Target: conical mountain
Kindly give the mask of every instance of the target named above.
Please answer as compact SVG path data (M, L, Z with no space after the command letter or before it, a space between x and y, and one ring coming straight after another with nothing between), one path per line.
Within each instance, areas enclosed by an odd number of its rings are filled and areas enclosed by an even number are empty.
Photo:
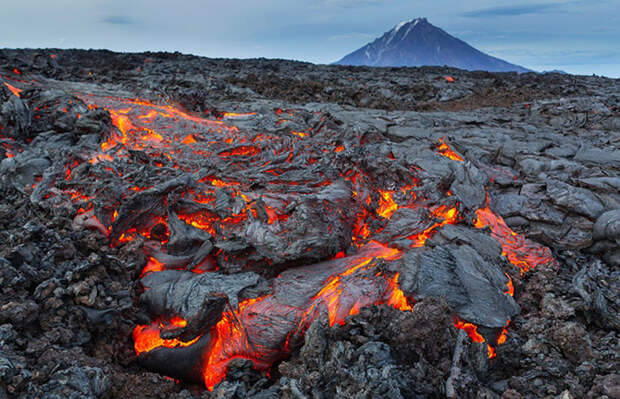
M335 63L341 65L374 66L448 66L469 70L482 70L496 72L514 71L521 72L529 72L526 68L512 64L500 59L481 52L460 39L454 37L428 22L426 18L419 18L408 21L404 21L398 24L392 29L372 42L351 53Z

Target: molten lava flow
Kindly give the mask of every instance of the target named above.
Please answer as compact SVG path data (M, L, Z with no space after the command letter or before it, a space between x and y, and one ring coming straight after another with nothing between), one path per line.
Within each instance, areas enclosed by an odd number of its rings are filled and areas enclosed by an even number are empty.
M8 137L6 137L0 134L0 140L5 141L9 141L7 142L1 143L2 148L4 148L6 158L13 158L15 155L13 150L13 146L14 140ZM3 127L4 126L0 125L0 131L2 131Z
M237 127L229 126L220 121L206 119L191 115L171 105L157 105L145 100L137 99L118 99L107 97L80 96L80 98L88 104L89 109L103 108L109 112L114 126L119 130L112 133L101 145L101 153L93 155L90 162L94 164L115 157L127 157L126 151L133 150L143 151L156 148L160 150L159 154L152 152L148 155L165 157L169 163L174 158L178 158L178 154L168 149L173 147L174 143L180 142L188 146L196 143L198 135L202 132L213 132L220 134L237 132ZM192 130L196 132L179 136L180 131L188 132ZM200 152L204 156L210 156L210 153ZM160 162L153 162L157 164L164 165ZM118 145L122 147L119 151Z
M164 265L154 257L148 257L147 262L141 274L141 276L143 276L151 272L156 272L164 270Z
M314 295L299 299L300 306L281 303L278 295L269 295L241 301L236 308L225 311L219 321L209 332L211 339L202 356L202 373L206 387L211 389L225 377L230 360L239 358L250 359L257 370L266 371L276 361L287 355L292 349L290 345L291 340L297 341L311 323L321 312L326 312L330 325L343 324L346 317L358 313L361 308L365 306L384 303L401 310L413 310L404 295L397 285L398 274L392 277L387 276L376 270L380 260L391 261L401 256L401 252L377 242L372 241L361 249L359 254L332 261L341 271L330 276ZM197 338L186 343L176 339L166 340L159 338L159 331L169 330L174 327L183 328L185 321L181 319L166 323L161 321L148 326L139 326L134 329L135 351L140 354L162 347L168 348L191 345ZM277 339L282 346L274 345L273 339ZM265 335L264 328L269 328L270 332ZM307 266L308 273L313 266Z
M277 303L275 297L269 296L247 300L239 304L239 311L225 313L222 319L216 326L213 335L217 337L211 348L203 373L206 386L210 389L225 377L227 364L234 358L251 358L258 370L267 370L273 361L286 354L274 353L274 349L265 347L255 342L253 347L250 346L250 339L245 331L252 330L252 322L258 314L271 314L266 311L268 309L277 316L269 316L267 320L276 321L278 313L294 312L301 318L290 327L303 332L316 316L323 305L327 309L330 325L342 324L346 316L358 313L361 307L373 304L387 303L400 309L410 309L401 291L388 283L393 281L382 276L384 294L374 291L371 295L355 299L350 295L351 281L355 276L375 267L378 259L392 260L400 256L400 251L385 246L376 242L371 242L362 250L363 256L355 256L347 260L349 266L345 271L330 278L314 297L309 299L305 310L295 308ZM291 339L287 333L287 342ZM257 346L262 350L256 351ZM290 350L286 344L285 349Z
M481 343L485 342L485 338L476 331L478 327L474 324L463 321L456 317L455 316L454 325L457 329L461 329L465 331L469 336L473 342Z
M450 148L443 138L439 138L440 143L437 148L440 153L444 156L457 161L462 162L463 158L457 153Z
M164 328L172 329L175 328L181 329L188 325L186 321L178 317L174 317L168 322L162 320L149 325L137 325L133 332L134 347L138 355L143 352L147 352L159 347L173 348L178 347L186 347L195 343L201 337L197 337L185 343L177 338L171 339L162 339L160 336L160 331Z
M237 358L252 358L254 354L248 341L246 333L243 329L238 320L234 311L230 311L225 313L217 324L212 332L212 342L207 358L206 364L203 368L203 376L206 387L210 390L225 377L227 369L227 363L228 359ZM239 304L238 313L241 313L256 301L254 300L247 300Z
M218 155L222 157L237 156L250 156L255 155L260 152L260 151L261 150L254 146L242 146L235 148L232 150L220 152Z
M457 329L461 329L465 331L473 342L482 343L487 342L484 338L477 330L478 327L474 324L463 321L456 317L455 316L454 325ZM487 343L487 354L489 359L496 357L496 351L494 347Z
M513 284L512 279L507 273L506 276L508 279L507 285L507 289L506 293L509 295L514 297L514 288Z
M396 309L403 311L412 311L413 307L409 303L407 298L402 291L398 286L399 273L396 273L391 281L390 287L391 289L387 303L390 306Z
M392 215L398 208L398 205L394 201L392 197L392 192L387 191L379 190L380 195L379 203L379 207L377 210L377 214L384 218L389 219Z
M183 144L187 144L188 145L196 143L196 141L193 135L189 134L191 135L186 136L186 137L182 142Z
M329 261L309 266L299 266L301 276L310 275L327 264L327 268L305 293L297 295L295 303L283 303L277 292L285 272L272 280L273 293L256 298L241 300L235 308L230 304L216 324L189 341L178 338L164 339L186 329L188 322L178 317L158 317L153 324L136 326L133 333L135 350L139 356L161 348L190 347L202 337L209 338L198 362L206 386L210 389L225 377L230 361L237 358L250 359L257 370L265 371L292 351L312 321L323 314L332 326L344 323L347 316L357 314L364 306L384 304L403 311L412 311L413 307L398 285L399 275L382 266L402 256L402 251L372 240L386 231L395 212L405 208L427 210L419 213L427 218L418 229L403 232L397 237L410 239L412 247L422 247L442 226L459 222L461 206L454 197L441 200L421 198L423 190L417 191L417 169L405 170L405 181L381 191L384 182L346 157L357 150L350 142L342 143L324 135L319 127L305 131L265 132L240 132L238 128L222 121L247 118L255 113L223 113L215 120L189 114L174 105L160 105L141 99L126 99L89 95L80 97L91 110L103 109L109 112L114 127L96 150L86 155L89 179L98 177L97 173L114 176L121 189L93 191L80 190L78 182L86 178L78 160L70 158L64 166L64 187L60 192L76 206L82 224L114 239L113 245L139 239L150 242L158 252L145 252L147 262L140 277L172 268L184 269L188 273L209 273L237 255L223 250L232 239L249 240L247 225L259 226L268 234L282 234L283 239L306 209L330 212L329 201L335 202L333 218L351 230L351 239L325 256ZM490 227L493 237L501 242L504 255L524 272L552 259L549 251L512 232L501 219L485 208L477 211L476 228ZM173 215L182 222L209 233L218 249L208 254L207 259L182 267L168 261L173 255L167 253L168 240L172 240L168 219ZM474 342L485 342L476 325L456 319L455 327L465 330ZM459 162L464 159L441 138L436 149L442 155ZM327 164L347 165L351 166L331 174L324 169L313 179L306 180L305 167L309 175ZM178 180L186 176L188 183L162 189L160 183ZM284 116L293 118L293 111L274 110L279 117L278 124L285 122ZM256 251L253 258L272 266L274 261ZM331 198L338 184L346 185L343 197ZM127 200L150 205L126 211ZM512 280L508 278L505 295L515 295ZM328 233L343 227L329 222L324 229ZM507 331L505 327L497 339L498 345L505 341ZM4 83L17 97L22 90ZM388 153L386 162L395 162L394 153ZM488 345L489 357L495 356L494 348ZM6 143L6 157L14 156Z
M499 336L498 335L497 344L499 345L504 344L507 340L508 331L507 328L509 326L510 322L509 320L506 325L502 330Z
M246 118L252 116L256 114L255 112L243 113L224 112L222 115L223 118L231 119L238 118Z
M352 264L345 272L331 277L313 299L314 303L311 309L320 304L325 304L328 310L329 322L330 326L344 323L344 317L358 313L361 307L373 304L377 301L369 298L359 298L353 303L348 306L343 306L341 299L342 294L347 289L343 288L347 276L350 276L367 266L373 267L376 265L370 263L375 259L382 259L391 260L395 259L401 255L400 250L389 248L375 241L371 241L366 247L367 251L367 257L363 260ZM394 301L400 305L397 297ZM393 295L399 296L395 291Z
M423 232L407 237L408 239L413 241L411 247L422 247L435 231L442 226L449 224L455 224L458 218L458 211L456 207L449 208L446 206L440 206L431 212L434 218L440 221L435 223L430 227L424 230Z
M5 85L15 96L20 97L20 94L23 90L15 87L6 82L4 82Z
M300 138L304 138L308 136L308 134L304 132L291 131L291 135L292 134Z
M539 245L514 232L508 228L502 218L492 213L488 207L476 210L477 219L474 222L475 227L480 228L490 227L492 236L502 244L502 255L507 257L512 264L520 268L521 275L539 265L551 262L555 262L548 248ZM458 320L454 322L456 327L465 330L474 342L485 342L484 338L477 332L477 326ZM506 326L502 330L496 341L497 346L501 345L506 341L508 332L507 328L510 322L508 319ZM514 286L511 277L506 273L507 280L505 294L514 296ZM487 346L489 359L496 357L496 349L488 343Z
M520 269L521 275L542 264L556 263L549 249L531 241L511 230L500 216L496 215L487 207L476 210L477 219L474 222L475 227L480 228L490 227L491 235L502 245L502 255L506 257L512 264ZM476 343L481 337L469 323L460 322L454 324L458 328L465 329ZM507 328L510 322L509 320L506 325L502 330L496 341L498 346L506 341L508 332ZM508 281L506 285L506 289L505 294L514 296L514 286L511 277L506 274ZM495 348L488 344L488 350L489 358L493 358L497 355Z
M474 222L475 227L480 228L490 227L491 235L502 245L502 255L506 256L509 261L520 269L522 274L540 265L550 263L556 263L549 249L538 244L511 230L500 216L495 215L488 207L476 210L477 219Z

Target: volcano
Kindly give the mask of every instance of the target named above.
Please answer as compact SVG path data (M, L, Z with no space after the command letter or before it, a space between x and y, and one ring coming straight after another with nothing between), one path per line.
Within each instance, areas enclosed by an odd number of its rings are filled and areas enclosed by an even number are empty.
M521 73L530 71L527 69L481 52L460 39L454 37L428 22L426 18L419 18L407 21L403 21L374 41L347 55L334 64L341 65L394 67L446 66L469 70L480 70L496 72L504 72L515 71Z
M265 60L213 60L177 54L118 54L92 51L4 50L0 59L0 138L3 240L0 255L3 301L0 311L3 375L11 391L91 396L147 396L159 392L222 397L312 395L355 397L363 389L368 397L429 396L467 397L493 380L493 390L513 391L500 381L508 380L522 391L568 389L564 373L552 374L555 363L577 376L587 365L605 377L584 381L595 393L609 388L613 357L593 353L612 350L611 331L617 321L616 279L619 202L613 172L618 170L618 152L599 133L595 142L589 131L612 131L618 118L615 102L618 82L597 78L582 78L598 96L583 102L584 91L570 98L548 99L554 93L564 93L571 78L560 75L483 75L463 71L447 80L445 69L405 70L398 80L382 71ZM488 101L511 101L510 107L479 108L481 90ZM530 366L550 368L547 385L522 383L543 377ZM32 376L28 368L36 366L45 378ZM386 103L366 103L365 95ZM415 90L419 103L408 102Z

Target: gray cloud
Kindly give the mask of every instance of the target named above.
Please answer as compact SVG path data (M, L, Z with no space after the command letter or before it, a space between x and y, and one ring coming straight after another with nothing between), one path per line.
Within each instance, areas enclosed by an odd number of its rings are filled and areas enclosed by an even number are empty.
M111 15L103 18L101 21L103 23L115 25L126 25L135 24L134 20L130 18L125 16L115 15Z
M534 4L519 6L502 6L485 8L462 13L461 16L467 17L480 18L502 16L514 16L547 12L554 8L561 6L561 4L555 3L537 3L539 4Z

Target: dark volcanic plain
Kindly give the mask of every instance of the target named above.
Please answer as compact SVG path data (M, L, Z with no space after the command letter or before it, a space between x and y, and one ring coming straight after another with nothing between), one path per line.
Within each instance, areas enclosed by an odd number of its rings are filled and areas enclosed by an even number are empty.
M167 397L184 398L416 398L452 396L462 398L620 398L618 361L620 230L620 81L601 77L475 72L446 68L379 68L328 66L278 60L229 60L160 53L120 54L104 51L37 50L0 50L0 397L59 398ZM393 276L414 307L411 312L384 305L362 307L331 328L325 313L313 319L299 342L265 374L254 370L250 360L238 358L229 363L227 378L210 390L145 370L134 349L133 328L153 322L152 308L175 305L150 301L143 285L166 273L197 277L216 269L222 275L239 275L234 302L278 292L270 285L278 273L357 252L352 237L360 241L358 210L366 210L370 236L403 252L402 260L375 261L379 275ZM223 123L254 139L251 146L220 140L213 160L202 160L193 152L184 160L198 171L191 173L175 168L175 158L153 153L153 141L125 152L120 163L107 162L120 146L119 114L134 112L90 106L89 94L98 99L135 99L183 110L202 124ZM541 252L546 246L555 260L519 268L507 260L489 228L477 228L475 220L486 206ZM213 205L204 199L204 211L223 221L248 210L240 224L208 232L192 230L180 218L188 205L186 187L198 187L204 179L217 188ZM471 316L490 329L495 315L512 317L503 344L495 346L496 356L489 360L486 343L474 342L456 328L454 316ZM467 284L473 279L505 286L504 272L514 288L514 300L502 294L484 315L485 298ZM256 147L279 154L280 147L256 137L277 137L287 150L271 160L281 166L269 172L255 165ZM428 227L429 210L455 208L455 222ZM154 271L139 279L153 258L183 263L183 270ZM177 132L187 147L210 139L206 131ZM384 218L373 213L388 201L377 190L391 192L397 205ZM439 147L446 142L462 161L440 155ZM418 248L411 241L427 228L429 239ZM153 215L167 219L138 235ZM325 209L319 212L305 205L324 197ZM191 319L186 332L167 331L174 340L196 328ZM241 188L225 186L220 179L238 181ZM358 180L342 174L348 170L361 171ZM165 243L169 256L152 242ZM254 282L243 287L241 276ZM480 328L486 339L493 330ZM131 241L124 233L137 232Z

